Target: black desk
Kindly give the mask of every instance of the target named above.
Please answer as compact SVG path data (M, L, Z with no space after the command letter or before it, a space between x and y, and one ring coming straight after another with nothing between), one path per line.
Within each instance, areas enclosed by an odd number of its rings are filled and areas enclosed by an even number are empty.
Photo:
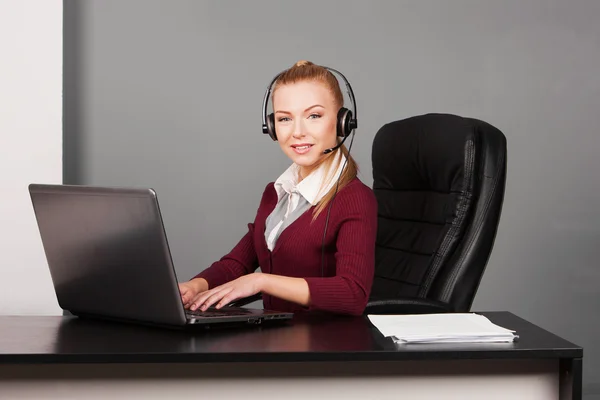
M510 313L483 313L495 323L518 332L520 341L508 344L423 344L397 345L380 334L366 318L319 316L296 317L290 325L236 329L194 329L179 331L109 322L100 322L68 317L0 317L0 395L41 397L59 394L63 398L170 398L185 393L213 395L223 398L263 398L267 397L304 398L397 398L400 392L403 398L481 398L580 399L583 349Z

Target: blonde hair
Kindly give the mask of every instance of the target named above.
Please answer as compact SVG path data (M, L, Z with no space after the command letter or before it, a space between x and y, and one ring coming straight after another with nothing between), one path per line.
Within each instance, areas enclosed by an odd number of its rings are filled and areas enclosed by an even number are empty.
M344 106L344 102L343 95L336 77L326 68L305 60L301 60L296 63L290 68L282 72L275 82L273 90L273 98L278 87L284 85L307 81L318 82L323 84L330 91L334 98L334 103L338 109ZM332 200L335 194L356 178L358 171L358 167L355 161L350 155L344 144L340 148L324 157L320 163L314 167L317 167L322 164L325 168L325 177L331 176L329 172L334 168L337 169L342 161L341 157L334 157L340 150L347 160L343 170L339 178L339 183L331 188L322 198L317 204L313 213L313 222L317 217L323 211ZM320 191L330 182L322 181ZM335 160L337 160L336 166L333 165Z

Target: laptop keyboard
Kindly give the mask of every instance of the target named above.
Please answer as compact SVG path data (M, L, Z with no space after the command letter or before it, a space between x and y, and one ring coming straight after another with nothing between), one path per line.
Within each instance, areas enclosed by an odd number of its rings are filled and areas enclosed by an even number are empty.
M233 316L238 316L252 314L252 312L247 310L237 308L233 309L224 308L220 309L210 308L205 311L197 310L186 310L186 314L196 317L210 317Z

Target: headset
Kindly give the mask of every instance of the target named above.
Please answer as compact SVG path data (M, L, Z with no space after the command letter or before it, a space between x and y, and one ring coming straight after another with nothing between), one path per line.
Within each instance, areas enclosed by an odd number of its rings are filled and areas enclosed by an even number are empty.
M333 74L339 75L345 83L348 95L352 104L352 111L342 106L338 112L337 117L336 129L338 137L343 137L342 141L334 147L324 150L322 154L327 154L332 152L342 146L345 141L354 131L358 127L357 120L357 108L353 90L349 82L342 73L332 68L321 66ZM283 72L281 72L274 77L270 83L264 96L262 110L262 128L263 134L268 134L273 141L277 141L274 113L267 114L268 101L274 84ZM334 194L330 202L328 207L322 240L321 259L321 277L324 277L324 247L327 229L331 208L339 187L339 176L338 178ZM348 150L349 155L354 139L353 134ZM347 157L342 168L343 171L347 162Z
M333 74L339 75L345 83L348 95L352 104L352 111L342 106L338 111L336 127L337 137L343 137L342 141L337 145L331 148L324 150L324 154L330 153L339 148L357 127L357 112L356 103L351 85L344 75L340 72L329 67L321 66ZM283 72L275 76L270 83L264 96L262 111L262 128L263 134L268 134L273 141L278 141L275 126L275 120L273 112L267 115L268 102L274 84Z

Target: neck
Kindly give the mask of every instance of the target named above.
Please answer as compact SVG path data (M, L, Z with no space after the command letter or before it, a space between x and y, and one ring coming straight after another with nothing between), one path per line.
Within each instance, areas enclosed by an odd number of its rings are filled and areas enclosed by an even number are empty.
M298 183L300 182L309 175L310 175L311 172L315 170L315 166L312 166L308 167L300 167L298 173Z
M334 156L337 152L334 152L322 157L317 162L312 165L308 166L300 166L299 168L298 175L299 173L298 179L298 183L302 181L303 179L307 177L314 171L318 168L328 159Z

